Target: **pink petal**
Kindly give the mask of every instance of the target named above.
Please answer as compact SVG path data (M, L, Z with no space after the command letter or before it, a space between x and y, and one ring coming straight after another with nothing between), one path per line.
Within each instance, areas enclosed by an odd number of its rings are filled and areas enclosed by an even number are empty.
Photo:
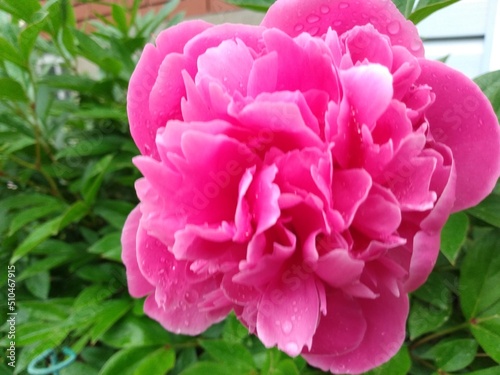
M211 325L220 321L228 314L231 308L229 301L220 301L219 306L215 306L211 311L201 312L200 308L204 304L206 296L219 288L220 280L215 276L205 276L201 277L192 273L187 262L178 262L161 242L147 234L144 230L140 230L137 237L138 249L138 261L141 266L141 271L152 285L156 286L155 292L147 298L144 307L146 314L159 322L168 330L173 332L194 335L201 333Z
M345 0L333 0L326 2L322 0L278 0L268 11L261 25L268 27L273 27L281 29L291 36L296 36L303 32L307 32L312 35L324 35L331 26L339 35L351 29L357 25L361 26L370 23L380 32L389 36L393 45L401 45L407 48L416 56L422 57L424 53L423 46L414 23L406 20L391 1L381 0L371 0L369 6L367 1L354 2Z
M239 39L247 46L257 53L261 52L263 46L261 40L262 32L266 29L262 27L239 24L234 24L226 23L221 25L217 25L196 34L191 34L184 49L184 54L193 58L196 59L210 48L219 46L223 42L229 40L235 41Z
M204 21L189 21L169 28L161 33L157 39L157 48L149 43L145 48L130 80L127 97L127 110L130 126L130 130L136 144L143 155L149 155L157 157L156 147L154 141L157 129L165 125L164 119L159 123L154 121L149 108L149 101L152 89L157 79L160 66L165 58L169 54L182 52L184 46L191 38L207 28L212 26Z
M393 56L389 38L385 35L381 34L371 25L367 25L360 27L356 27L348 31L342 35L342 39L345 43L346 53L350 58L353 65L367 61L373 64L379 64L390 69L392 68Z
M367 198L359 207L353 222L353 226L362 233L367 236L374 239L384 239L395 233L401 222L401 213L398 201L387 191L375 185Z
M367 125L371 129L379 118L387 109L392 99L393 94L392 77L388 69L381 65L376 64L372 65L362 65L340 72L344 96L350 106L351 110L355 112L353 115L358 123Z
M367 328L367 323L357 299L348 296L341 291L335 290L330 290L326 296L327 302L327 315L321 317L319 324L313 337L313 344L310 350L303 352L303 356L307 359L310 357L317 358L327 358L349 352L357 348L364 338ZM312 365L318 365L313 360Z
M461 73L439 62L424 60L419 60L423 72L417 81L421 84L428 84L436 95L436 101L426 112L426 116L429 121L432 135L436 140L449 146L452 150L457 172L457 184L456 199L453 210L458 211L475 205L490 193L494 187L500 174L500 128L495 114L488 100L477 86L471 80Z
M352 258L347 251L340 249L334 249L325 255L320 257L317 262L317 268L315 269L315 273L331 286L337 288L341 288L356 281L360 276L364 268L364 262ZM328 313L335 313L335 308Z
M333 207L340 213L344 219L345 224L345 228L349 227L359 206L365 200L372 185L372 181L370 175L365 171L361 169L354 169L350 170L343 170L335 171L333 177L332 190L333 200L334 198Z
M285 33L277 29L270 29L263 32L263 37L268 53L277 52L277 76L276 91L292 91L299 90L303 92L313 89L317 89L328 93L330 97L335 98L338 91L338 87L337 80L332 69L327 46L321 41L316 40L307 34L301 35L298 39L293 39ZM305 76L303 72L309 72ZM267 75L260 79L266 79Z
M319 299L314 277L310 276L295 283L288 283L282 280L270 284L261 299L257 319L257 335L266 347L276 346L291 356L297 356L305 345L310 347L319 317Z
M342 316L330 323L339 331L339 337L345 338L346 342L350 343L351 349L343 354L336 355L335 351L330 356L328 344L320 346L316 349L316 335L313 340L313 349L324 354L317 354L303 353L303 357L312 365L333 373L352 374L360 374L384 363L397 353L405 338L405 328L409 305L407 295L397 297L381 287L379 297L374 299L357 299L360 309L352 309L341 310ZM360 323L367 327L361 340L359 341ZM352 348L354 341L351 332L358 337L359 346ZM362 318L358 317L353 319L360 310L363 314ZM327 333L328 329L320 330L321 324L317 331ZM335 345L342 341L335 338ZM329 313L336 307L328 308ZM346 305L342 302L341 306Z
M137 259L137 235L139 228L139 223L142 215L138 206L129 215L124 225L121 237L122 251L122 260L126 268L127 282L130 295L136 298L142 297L152 292L154 288L145 278L140 271Z
M197 59L198 68L198 72L196 76L196 84L199 84L201 78L208 78L211 80L218 80L232 95L236 90L246 95L248 79L254 60L247 46L241 40L237 39L236 41L230 40L223 41L219 46L210 48Z

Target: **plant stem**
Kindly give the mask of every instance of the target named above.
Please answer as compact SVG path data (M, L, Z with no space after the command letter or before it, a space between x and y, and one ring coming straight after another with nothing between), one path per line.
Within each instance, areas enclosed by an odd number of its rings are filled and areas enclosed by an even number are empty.
M469 322L465 322L460 324L453 327L448 328L441 331L436 332L424 337L421 339L410 345L410 349L414 349L428 342L441 337L466 328L469 326Z

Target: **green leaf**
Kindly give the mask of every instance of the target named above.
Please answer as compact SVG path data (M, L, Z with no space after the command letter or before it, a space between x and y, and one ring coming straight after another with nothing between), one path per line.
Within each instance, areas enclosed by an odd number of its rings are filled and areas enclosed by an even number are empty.
M128 33L128 28L125 9L123 7L116 4L112 4L112 16L117 25L119 29L123 34L123 35L127 35Z
M55 212L59 211L64 207L62 203L58 202L58 204L42 205L27 209L18 213L11 219L11 223L9 229L8 236L10 236L28 224L41 218L49 215Z
M474 79L475 83L478 85L490 101L496 113L498 119L500 122L500 70L490 72L482 75Z
M500 366L497 366L493 367L476 371L471 372L467 375L498 375L500 372Z
M469 225L469 221L467 215L463 211L450 216L443 229L441 235L441 251L450 262L454 266L459 253L459 252L465 241Z
M98 375L98 370L87 364L77 361L75 361L69 366L59 371L59 375Z
M29 23L36 12L40 10L41 6L39 0L21 0L23 1L15 0L3 0L0 3L0 8L8 12L18 18L20 18Z
M17 132L0 132L0 151L6 155L12 154L25 148L31 146L35 144L35 139L31 137L27 137Z
M68 317L71 306L73 302L71 298L58 298L54 299L25 301L19 301L18 306L23 313L29 316L31 320L47 321L58 322L62 321Z
M14 263L27 254L32 250L38 245L48 238L58 233L61 221L61 217L57 217L53 219L42 224L38 227L26 237L22 243L15 249L10 262Z
M411 365L411 360L407 346L403 346L394 357L392 357L389 361L375 369L364 374L367 375L384 375L388 374L393 375L406 375L410 369Z
M84 179L81 190L82 195L87 205L90 206L94 203L98 192L101 186L108 168L113 158L113 155L107 155L94 165L90 168Z
M98 315L96 322L93 326L90 333L92 342L94 345L106 331L109 329L123 316L129 311L132 306L131 301L127 299L127 300L122 299L120 300L113 300L105 302L101 308Z
M25 209L32 206L40 206L45 205L56 204L60 205L61 201L51 196L34 193L21 193L4 199L0 201L0 207L8 209L18 209L20 208Z
M407 18L411 14L414 7L415 1L416 0L393 0L393 2L397 7L402 14Z
M127 217L134 207L131 203L127 202L107 200L98 200L94 206L94 213L98 215L104 219L110 224L117 229L121 230L124 224Z
M127 348L143 346L158 345L164 345L171 341L171 336L161 325L145 316L137 317L128 315L116 324L113 330L108 330L103 336L101 340L106 344L112 347L119 348Z
M228 368L227 364L222 363L204 362L197 362L180 373L180 375L205 375L209 374L226 375L235 375L235 373Z
M220 340L204 340L199 343L209 353L211 357L220 362L229 364L236 372L241 373L250 371L256 367L251 353L241 344L237 343L230 343Z
M150 375L163 375L173 368L175 364L175 352L173 349L169 349L162 347L157 350L151 353L138 363L137 367L134 372L134 375L141 375L145 374Z
M55 347L62 342L67 335L68 331L64 327L64 325L60 322L34 321L30 321L18 325L16 332L16 344L20 347L33 344L42 341L47 342L51 342L52 348Z
M17 279L19 281L23 280L39 273L40 272L48 271L70 261L74 261L79 259L79 256L77 252L70 252L72 253L60 254L55 254L48 257L44 259L38 260L23 270Z
M20 101L24 102L28 100L26 95L22 87L19 83L15 81L10 78L0 78L0 100ZM0 53L0 59L1 57L1 51ZM0 41L1 44L1 38Z
M137 35L148 35L155 31L180 4L180 0L172 0L167 2L166 2L164 6L160 9L158 13L137 32Z
M88 207L83 203L85 202L78 201L71 206L61 215L42 224L32 232L28 236L14 251L11 259L11 263L14 263L28 253L45 240L50 237L57 234L68 225L76 221L78 221L88 213Z
M453 275L446 272L433 272L422 286L414 292L414 296L421 300L426 302L440 309L444 310L448 309L451 303L451 292L448 286L453 285Z
M479 239L473 242L465 257L461 270L460 287L461 303L462 309L466 318L471 319L481 317L483 313L491 307L500 302L500 294L498 291L498 285L500 285L500 258L497 251L500 247L500 237L498 232L490 231Z
M420 0L415 11L407 18L415 24L417 24L429 16L437 11L455 3L461 0Z
M473 242L465 257L461 270L460 285L461 305L463 313L470 323L471 332L488 355L500 363L500 294L497 289L500 284L500 258L497 253L500 246L500 233L492 230Z
M491 194L476 206L467 210L466 212L473 216L490 224L500 229L500 195L495 194Z
M94 254L100 254L103 258L113 260L121 263L121 232L115 232L107 235L102 238L91 246L88 251Z
M19 44L20 50L25 61L27 62L39 34L42 30L45 24L47 13L42 13L41 18L37 22L30 25L23 30L19 35Z
M9 61L21 67L25 67L25 63L24 59L20 56L19 52L6 38L0 37L0 59ZM3 81L2 84L6 84Z
M422 358L433 359L442 371L457 371L463 369L473 362L478 348L477 342L473 339L453 339L455 340L441 341L424 354Z
M99 373L99 375L133 375L141 360L145 357L154 352L155 348L145 347L147 348L142 347L138 348L132 348L124 349L119 351L110 358L103 367Z
M48 271L44 271L38 273L30 278L26 279L25 284L28 290L36 297L45 301L48 297L50 289L50 275Z
M266 12L269 8L276 0L227 0L225 1L229 3L240 7L245 8L256 11L262 12Z
M410 339L412 340L426 333L432 332L443 325L450 318L452 311L451 303L445 308L437 307L433 305L419 300L415 298L412 302L408 322L408 330L410 335Z

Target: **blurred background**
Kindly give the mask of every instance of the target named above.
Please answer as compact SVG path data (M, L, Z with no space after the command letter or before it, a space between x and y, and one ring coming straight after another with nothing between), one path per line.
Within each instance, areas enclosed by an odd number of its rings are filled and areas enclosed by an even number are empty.
M202 18L213 23L225 22L259 24L264 11L273 0L108 0L98 1L46 0L0 0L0 268L0 317L5 318L15 313L15 325L0 319L0 375L15 374L25 375L30 364L48 349L70 348L78 356L72 364L60 371L60 375L157 375L258 374L269 375L320 374L299 357L292 359L275 349L267 350L232 316L198 337L172 335L142 313L142 301L128 296L121 258L120 234L126 217L137 203L134 182L141 176L130 160L139 153L129 134L126 112L126 94L129 80L141 51L161 30L185 19ZM438 264L427 284L413 295L407 343L393 360L370 374L418 375L458 373L488 375L500 374L500 326L476 325L489 335L479 345L464 321L477 318L462 312L460 304L474 304L480 293L469 293L469 301L462 300L459 292L461 259L465 248L474 249L473 240L500 228L500 192L498 188L483 204L455 217L447 230ZM416 6L412 0L394 0L408 17L430 15L417 25L425 41L428 58L447 58L447 62L471 77L500 68L500 6L497 0L423 0ZM500 79L498 73L489 73L476 81L491 99L498 114L500 110ZM487 271L491 261L487 257L471 274L491 277L491 285L498 285L500 275ZM497 322L500 311L497 303L484 320ZM493 258L499 247L482 245L481 252ZM15 349L15 367L6 355L13 342ZM50 366L50 360L41 359L39 366Z

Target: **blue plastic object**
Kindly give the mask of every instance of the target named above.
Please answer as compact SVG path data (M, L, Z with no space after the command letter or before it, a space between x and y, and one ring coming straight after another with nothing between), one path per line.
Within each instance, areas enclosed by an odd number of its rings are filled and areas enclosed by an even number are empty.
M76 355L71 349L67 347L63 347L61 350L65 357L62 362L58 362L58 354L55 349L48 349L38 356L31 361L28 367L28 373L32 375L59 375L59 371L64 368L70 365L76 359ZM45 363L47 359L50 359L50 365L47 367ZM46 367L40 367L44 365Z

